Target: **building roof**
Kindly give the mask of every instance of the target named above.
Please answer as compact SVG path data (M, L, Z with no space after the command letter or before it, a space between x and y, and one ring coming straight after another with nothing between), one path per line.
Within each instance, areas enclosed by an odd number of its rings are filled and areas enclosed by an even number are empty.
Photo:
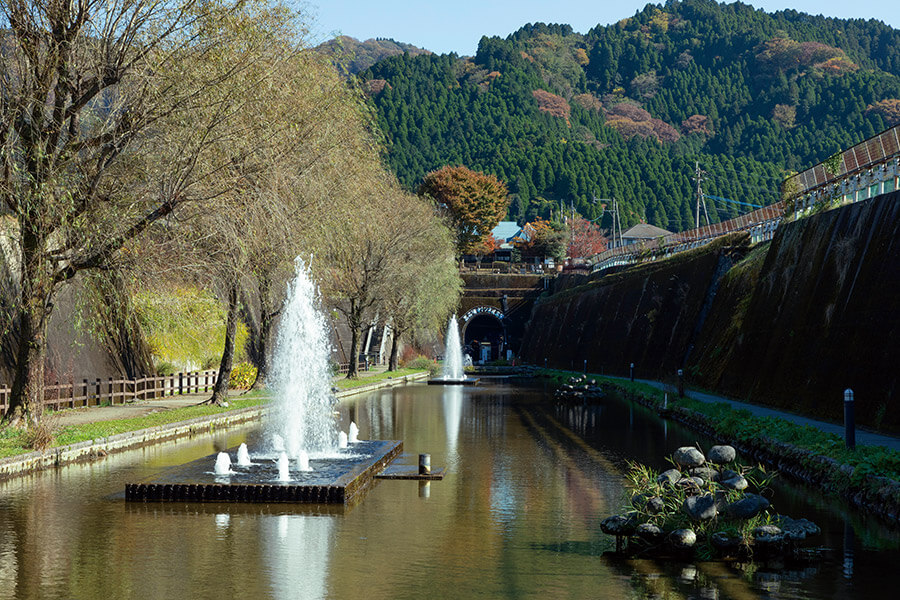
M639 223L621 234L623 239L654 239L663 236L670 235L673 233L650 224L643 223Z
M514 221L500 221L496 227L491 231L493 237L504 243L509 242L514 238L522 234L522 228Z

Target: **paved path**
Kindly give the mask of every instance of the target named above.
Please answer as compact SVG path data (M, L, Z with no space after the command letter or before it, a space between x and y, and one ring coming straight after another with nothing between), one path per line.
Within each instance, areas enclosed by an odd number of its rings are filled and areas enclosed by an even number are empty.
M844 433L844 424L836 424L810 418L788 412L751 404L708 393L687 389L685 395L696 400L711 403L723 402L730 405L736 409L745 409L755 416L764 417L777 417L802 426L806 425L837 435L843 439ZM883 446L900 452L900 437L876 433L857 428L856 433L856 445ZM671 385L667 386L661 382L652 380L636 379L635 381L649 385L659 389L671 389ZM628 377L619 377L607 376L612 379L628 380Z
M56 413L51 417L54 421L53 425L55 429L72 425L81 425L96 422L139 417L167 410L200 404L211 397L211 393L168 396L152 400L139 401L107 406L96 406L62 410ZM359 378L363 379L386 371L386 366L373 367L370 371L359 371ZM228 398L237 398L243 392L231 390ZM334 377L335 382L347 377L342 374Z

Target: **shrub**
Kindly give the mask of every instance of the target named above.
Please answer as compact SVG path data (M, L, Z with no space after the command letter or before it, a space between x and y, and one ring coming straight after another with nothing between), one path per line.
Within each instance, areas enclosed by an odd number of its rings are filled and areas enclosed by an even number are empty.
M232 370L229 382L229 388L236 389L247 389L251 387L256 379L257 373L257 368L253 365L247 362L241 362L235 366Z

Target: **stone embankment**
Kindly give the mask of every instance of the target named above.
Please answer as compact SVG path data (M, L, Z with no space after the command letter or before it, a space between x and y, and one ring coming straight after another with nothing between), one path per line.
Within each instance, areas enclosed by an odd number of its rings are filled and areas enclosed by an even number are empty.
M560 275L550 292L538 300L527 325L520 354L525 361L554 368L628 376L633 363L636 377L673 382L680 368L688 385L715 390L729 396L822 419L840 421L843 411L843 390L855 390L857 423L878 430L900 432L900 409L897 402L900 380L893 345L900 335L900 243L900 190L782 225L770 243L750 246L748 236L730 235L699 249L603 276Z
M0 480L45 469L60 467L68 464L98 460L110 454L181 438L197 436L218 429L235 426L258 420L266 414L268 407L263 405L188 420L100 438L10 457L0 460ZM424 372L392 379L387 379L349 389L336 392L335 396L340 399L375 390L427 379L428 373Z

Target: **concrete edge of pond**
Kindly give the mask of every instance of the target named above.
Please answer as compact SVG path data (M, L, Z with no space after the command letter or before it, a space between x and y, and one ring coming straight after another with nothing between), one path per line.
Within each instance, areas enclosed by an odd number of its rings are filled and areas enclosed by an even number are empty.
M43 451L37 451L0 459L0 481L42 470L63 466L74 463L95 461L111 453L124 451L185 437L190 437L222 427L229 427L246 423L258 419L269 410L267 406L257 406L158 426L84 441ZM359 394L427 379L429 373L423 372L392 379L387 379L346 390L336 391L335 396L340 400Z

